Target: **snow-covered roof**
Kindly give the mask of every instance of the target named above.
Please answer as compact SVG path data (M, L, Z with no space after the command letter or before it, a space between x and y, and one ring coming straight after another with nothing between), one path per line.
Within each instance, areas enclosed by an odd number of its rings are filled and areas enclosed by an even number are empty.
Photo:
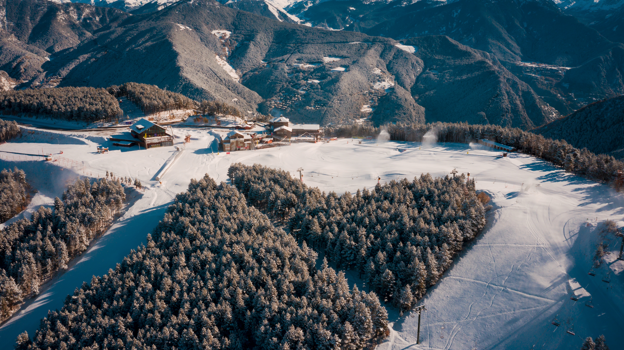
M318 124L296 124L292 126L292 129L297 130L316 131L320 130L320 125Z
M232 136L238 135L237 136L236 138L241 137L244 139L251 139L251 136L247 134L243 134L242 132L238 131L230 131L226 136L226 140L232 138Z
M285 123L289 122L289 119L285 117L276 117L271 120L272 123L278 123L287 122Z
M152 127L156 125L157 124L152 123L152 122L145 119L140 119L129 128L139 134Z
M276 132L281 130L285 130L291 132L292 132L292 129L290 127L284 126L282 126L274 130Z

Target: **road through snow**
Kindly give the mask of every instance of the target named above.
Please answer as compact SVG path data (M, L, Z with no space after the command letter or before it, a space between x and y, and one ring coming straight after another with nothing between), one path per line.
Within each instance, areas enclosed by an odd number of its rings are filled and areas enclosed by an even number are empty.
M0 151L27 151L31 148L63 149L65 157L84 163L88 173L102 175L108 170L119 176L139 178L147 188L145 193L107 233L42 295L8 322L0 327L0 349L12 349L15 337L26 329L31 336L49 309L60 308L65 296L95 275L103 275L129 252L143 243L177 193L184 192L191 178L198 178L207 173L218 181L227 181L227 168L234 162L257 163L289 171L294 177L299 166L304 168L304 182L326 191L346 192L375 187L378 175L383 182L430 173L435 176L446 176L454 168L475 178L477 189L487 191L493 198L487 229L459 257L437 286L431 289L423 301L427 308L422 319L421 345L415 346L417 315L393 316L391 337L379 346L379 350L392 349L579 349L584 337L605 334L608 344L624 344L621 317L624 313L624 302L615 297L615 290L621 291L622 276L613 276L610 285L601 281L608 267L599 268L595 277L587 276L600 227L592 223L610 218L618 220L624 213L622 197L607 187L566 173L540 160L522 154L511 154L509 158L500 158L498 152L464 144L437 144L425 149L419 143L377 142L342 139L330 143L302 144L246 152L216 153L209 149L215 138L202 129L175 129L177 136L192 135L185 151L160 182L151 180L155 173L173 153L173 147L147 150L111 148L111 153L99 155L94 152L104 138L75 132L59 133L58 139L47 144L24 142L0 144ZM571 301L570 281L573 277L591 296ZM561 324L558 328L551 321L556 315ZM589 299L595 308L584 306ZM565 330L573 330L577 335L568 335Z

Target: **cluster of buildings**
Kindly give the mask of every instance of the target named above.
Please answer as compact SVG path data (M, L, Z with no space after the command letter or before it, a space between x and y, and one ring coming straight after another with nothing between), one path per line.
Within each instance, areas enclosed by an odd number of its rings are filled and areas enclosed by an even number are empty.
M265 134L261 133L243 131L234 129L220 139L221 149L225 152L256 149L261 142L267 144L275 142L290 142L294 141L313 142L317 142L322 136L322 130L319 124L293 124L287 117L275 117L269 123L269 128L270 133ZM174 138L173 134L163 127L148 120L141 119L130 126L130 136L124 136L122 135L111 137L114 145L128 147L136 145L146 149L165 146L173 146L174 142Z
M269 128L272 132L270 137L251 132L245 133L238 131L231 131L226 136L221 139L221 146L222 150L227 152L231 151L248 150L256 149L260 143L284 142L297 141L317 142L322 136L322 130L319 124L292 124L289 119L285 117L275 117L269 123Z

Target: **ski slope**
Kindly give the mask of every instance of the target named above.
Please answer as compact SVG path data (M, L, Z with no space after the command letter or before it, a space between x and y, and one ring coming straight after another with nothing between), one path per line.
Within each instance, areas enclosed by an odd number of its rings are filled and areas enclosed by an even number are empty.
M608 344L622 344L624 306L621 275L612 274L610 284L600 281L618 262L603 265L593 277L588 275L602 221L606 219L620 220L624 212L622 197L607 187L566 173L530 156L512 153L508 158L498 157L500 153L480 146L460 144L435 144L426 147L416 143L383 142L342 139L330 143L296 144L286 147L218 154L214 137L207 130L175 128L176 145L186 149L159 182L155 177L175 151L173 147L145 150L110 147L111 152L102 155L95 152L97 145L110 146L105 132L41 132L31 128L29 136L0 146L1 164L31 169L27 173L29 179L37 178L37 171L49 174L48 181L38 180L37 187L51 199L59 193L59 184L76 175L103 176L107 170L118 176L138 177L146 188L134 200L122 218L62 275L44 286L40 295L0 328L0 349L12 349L14 339L25 330L32 336L49 309L60 308L66 296L94 275L103 275L133 249L143 243L177 193L185 191L191 178L198 178L207 173L217 181L227 181L227 169L233 162L257 163L289 171L294 177L299 166L304 169L304 182L327 191L346 192L375 187L378 175L382 182L430 173L435 176L445 176L455 169L475 179L477 188L493 196L486 229L459 257L437 286L431 289L422 302L427 308L422 317L421 344L416 346L417 315L409 313L400 318L395 310L389 310L392 323L391 336L377 349L580 349L584 337L605 334ZM59 160L49 163L15 154L32 154L40 150L53 154ZM570 299L573 289L582 297L575 302ZM191 143L184 146L181 142L185 135L191 135ZM560 324L559 328L550 324L556 315ZM584 305L591 300L592 308Z

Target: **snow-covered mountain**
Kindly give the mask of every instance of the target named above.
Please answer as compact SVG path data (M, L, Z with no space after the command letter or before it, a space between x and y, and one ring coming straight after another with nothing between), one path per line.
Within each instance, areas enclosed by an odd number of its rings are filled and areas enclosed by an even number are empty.
M294 15L286 11L287 7L301 0L216 0L229 7L261 15L272 19L276 19L282 22L298 23L302 23L301 19Z
M607 11L616 9L624 6L624 0L554 0L552 1L563 10L593 11Z
M58 3L83 3L101 7L108 7L115 8L130 12L146 6L154 9L154 11L161 9L165 7L178 1L179 0L49 0Z

